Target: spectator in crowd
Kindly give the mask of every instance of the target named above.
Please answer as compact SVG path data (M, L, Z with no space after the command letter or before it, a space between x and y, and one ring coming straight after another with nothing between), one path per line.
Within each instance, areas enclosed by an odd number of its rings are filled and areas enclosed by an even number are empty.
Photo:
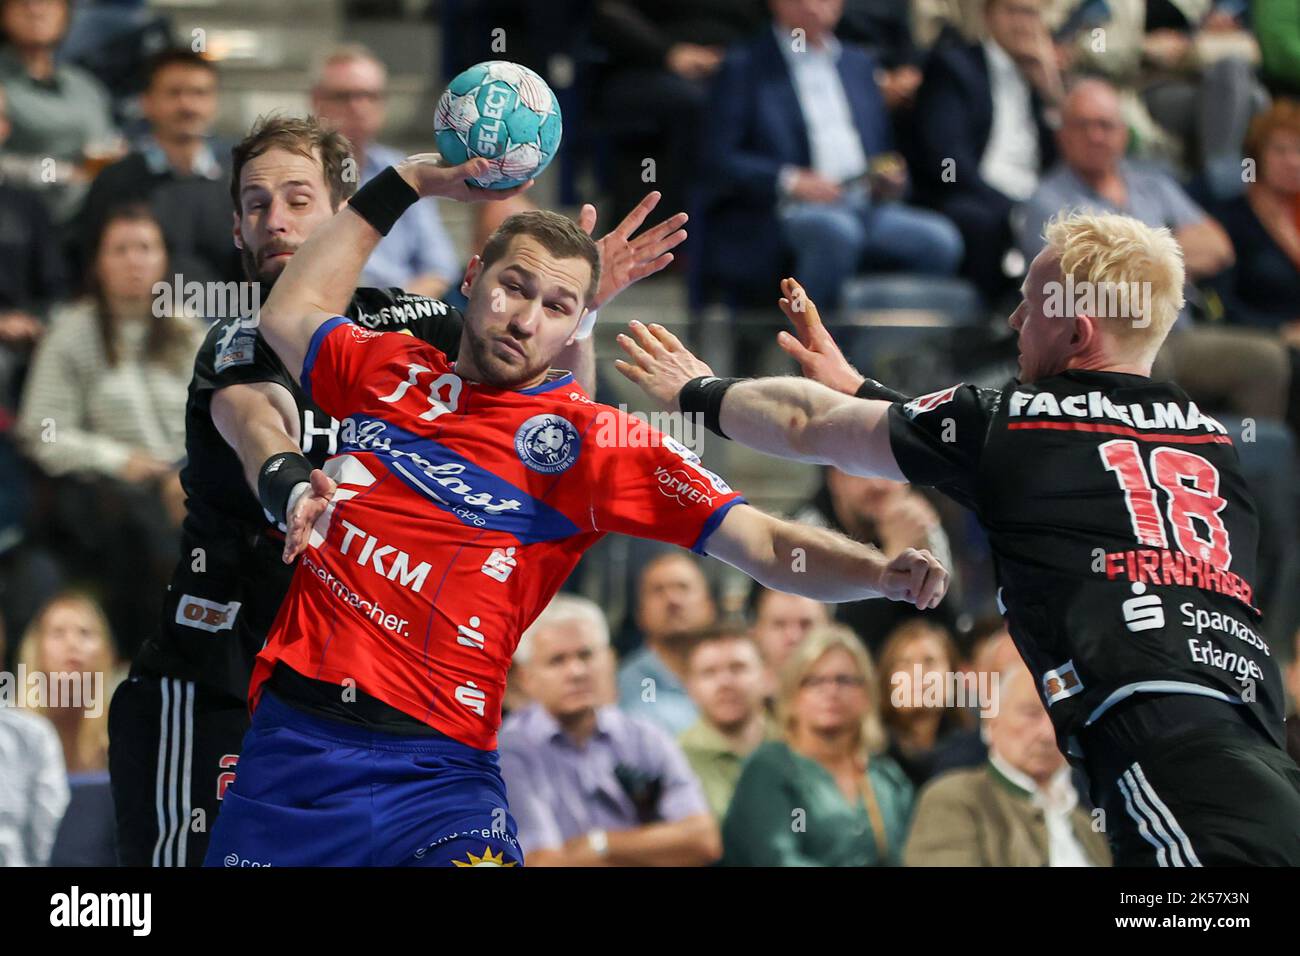
M757 277L776 276L786 258L792 255L799 280L828 315L833 314L842 283L861 268L946 275L954 273L962 258L962 240L951 222L932 212L898 201L906 187L906 166L894 152L889 112L875 81L876 62L863 49L837 41L833 31L840 18L843 0L771 0L773 26L728 53L711 92L708 142L702 143L701 172L707 186L708 234L717 234L726 254L715 270L719 278L751 285Z
M90 271L91 297L57 310L35 356L25 389L17 429L28 453L46 474L60 479L55 514L45 530L74 575L108 583L106 602L122 656L129 656L156 622L163 590L175 558L176 532L184 511L177 466L184 454L184 409L193 358L204 333L195 321L155 312L152 288L167 276L167 253L161 227L147 206L130 205L109 213L93 250Z
M628 713L654 721L675 736L694 724L698 714L684 683L687 657L693 637L701 629L714 625L716 618L716 606L701 568L693 557L683 551L674 551L655 558L643 567L638 585L637 623L644 645L626 658L618 672L618 704Z
M765 682L764 665L754 638L742 630L724 627L704 632L697 639L687 659L686 685L700 714L696 723L679 735L678 740L692 769L702 786L712 814L719 821L724 818L745 760L763 741L775 737L775 729L764 706Z
M970 656L970 676L977 690L987 688L990 694L995 693L994 682L1000 680L1000 674L1021 664L1021 658L1003 619L999 617L976 638ZM987 760L987 744L984 738L985 729L982 725L952 732L935 747L931 768L932 776L938 776L950 770L980 766ZM991 702L982 700L966 702L973 716L978 716Z
M1226 320L1234 325L1251 326L1279 333L1292 345L1300 348L1300 103L1294 100L1278 100L1265 112L1254 117L1245 148L1254 165L1254 174L1244 193L1215 209L1236 251L1236 262L1215 279L1215 287L1223 301Z
M595 4L591 35L608 60L595 85L594 110L613 141L611 185L614 213L619 216L637 204L646 189L644 160L654 159L654 187L662 192L666 209L686 209L688 182L702 124L709 118L708 82L721 65L726 47L752 34L767 22L765 0L603 0Z
M1104 77L1119 89L1125 122L1134 132L1134 148L1140 157L1177 166L1194 177L1218 200L1240 193L1241 146L1252 114L1268 102L1251 62L1254 44L1234 12L1213 0L1106 0L1106 15L1095 21L1100 34L1084 31L1072 49L1074 65L1078 71Z
M1234 264L1234 251L1228 235L1167 173L1124 160L1128 132L1122 121L1115 89L1102 79L1080 80L1067 95L1059 138L1063 162L1041 184L1026 207L1020 246L1029 260L1043 248L1043 230L1048 220L1064 210L1079 209L1128 214L1151 226L1168 227L1181 246L1189 283L1210 279ZM1193 325L1186 310L1155 363L1154 376L1175 379L1197 401L1244 416L1275 419L1282 417L1291 373L1285 350L1269 336L1251 335L1237 329ZM1189 289L1189 302L1197 296Z
M218 111L218 73L215 63L186 48L170 48L153 55L147 67L147 85L141 98L142 112L150 127L147 135L130 154L103 169L94 180L74 226L79 252L84 257L111 207L136 200L149 203L162 226L171 254L171 267L188 282L237 281L243 278L238 253L231 236L233 208L229 190L229 159L216 150L210 134Z
M44 321L52 304L67 292L67 274L52 221L41 197L32 189L5 181L0 170L0 670L5 665L5 633L22 634L37 609L58 590L62 579L57 565L49 553L27 542L30 507L29 469L21 459L13 434L20 390L34 346L44 331ZM0 85L0 149L10 132L4 88Z
M600 609L588 599L560 593L523 634L514 657L533 703L507 718L500 732L500 762L520 843L529 865L591 866L702 865L715 861L721 851L718 831L702 791L677 743L658 726L598 702L600 659L610 645L607 624Z
M1186 269L1193 280L1211 277L1233 262L1233 248L1222 228L1192 201L1172 177L1161 170L1131 163L1124 158L1129 135L1120 113L1119 97L1107 81L1089 77L1074 84L1064 102L1058 143L1063 161L1041 182L1026 205L1019 242L1026 259L1031 259L1044 247L1043 230L1049 220L1064 209L1085 208L1133 216L1148 225L1169 227L1183 250Z
M326 53L312 81L312 112L349 138L358 167L359 184L364 184L388 166L396 165L405 158L405 153L376 141L386 122L387 71L383 63L364 46L351 43ZM461 276L463 261L459 258L434 202L421 202L403 216L377 246L363 270L361 285L377 287L398 287L415 294L438 298Z
M108 704L112 690L114 661L113 644L103 612L91 597L73 592L64 592L49 603L32 622L20 645L19 660L27 675L40 675L45 681L47 698L36 711L53 723L61 743L71 797L51 853L51 866L116 866L115 817L107 770Z
M969 43L955 27L945 28L932 49L917 97L912 152L918 195L956 224L964 240L965 254L962 271L992 304L998 302L1011 285L1003 261L1014 242L1010 218L1015 205L1028 199L1056 153L1049 127L1049 112L1059 100L1061 81L1052 44L1042 17L1041 0L988 0L984 4L984 40Z
M920 792L904 858L909 866L1109 866L1111 861L1105 835L1079 801L1067 762L1057 746L1054 731L1031 674L1021 662L1000 676L998 707L986 720L989 745L988 757L982 767L957 770L931 781Z
M67 777L58 734L49 721L25 707L0 707L0 867L47 865L69 797Z
M794 513L793 520L815 526L831 528L861 542L873 544L891 558L910 548L929 550L946 567L953 568L952 549L937 512L924 494L902 482L850 475L832 467L824 467L822 485L813 498ZM836 619L846 624L858 635L871 653L878 654L885 637L901 622L919 615L936 617L951 626L954 619L957 589L955 581L940 607L928 612L899 607L895 601L870 600L838 604L832 609Z
M793 652L814 629L830 622L831 612L827 605L807 597L774 590L755 584L750 593L752 625L752 633L767 671L770 694L775 694L780 672Z
M838 624L819 629L800 645L782 673L777 712L783 739L762 744L744 766L723 825L724 864L752 866L858 866L897 865L901 860L914 791L900 767L883 753L885 741L876 694L877 683L871 659L853 633Z
M79 168L92 154L99 155L115 137L108 94L93 77L76 67L58 62L57 49L68 28L69 0L0 0L0 84L6 88L12 133L6 149L31 159L34 166L43 172L41 162L49 159L77 170L75 176L64 166L55 167L68 175L56 176L56 183L71 187L48 197L57 220L65 221L83 194L87 177Z
M43 322L50 304L67 294L67 272L50 217L39 195L29 188L0 179L0 408L10 408L16 396L11 394L12 372L20 356L24 356L43 331ZM5 145L11 131L5 89L0 85L0 148Z
M919 788L932 776L936 750L946 739L964 729L970 716L949 691L954 685L957 654L950 634L936 621L918 618L901 624L888 636L880 653L880 697L884 722L889 738L888 754L903 770L914 786Z
M886 105L896 118L895 129L899 127L898 116L903 115L910 119L910 110L923 77L921 68L924 58L923 52L916 43L912 26L912 11L909 3L899 3L894 0L845 0L843 16L835 31L840 40L862 44L879 64L875 77Z

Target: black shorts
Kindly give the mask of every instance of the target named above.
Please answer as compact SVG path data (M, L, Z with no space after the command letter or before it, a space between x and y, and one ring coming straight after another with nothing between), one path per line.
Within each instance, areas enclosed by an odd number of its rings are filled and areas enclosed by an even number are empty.
M124 866L201 866L225 789L233 782L242 739L250 724L246 702L189 681L148 676L133 676L119 686L111 703L109 719L109 769L117 822L119 861Z
M1206 698L1173 700L1191 695L1170 695L1155 709L1146 704L1144 715L1128 724L1129 729L1155 715L1169 717L1164 734L1150 733L1139 743L1115 731L1085 737L1094 801L1104 812L1103 820L1116 866L1300 866L1300 770L1288 754L1246 719L1212 719L1191 728L1179 719L1196 709L1221 716L1220 708L1233 705L1209 701L1213 708L1201 707ZM1178 707L1171 717L1170 700Z

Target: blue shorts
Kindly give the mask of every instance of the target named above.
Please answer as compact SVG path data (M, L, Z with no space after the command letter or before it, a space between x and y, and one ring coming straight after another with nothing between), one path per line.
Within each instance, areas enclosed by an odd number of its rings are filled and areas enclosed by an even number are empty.
M523 865L515 821L509 814L496 751L477 750L446 737L413 737L381 733L307 714L264 692L244 740L234 783L226 790L203 865L215 867L304 866L424 866Z

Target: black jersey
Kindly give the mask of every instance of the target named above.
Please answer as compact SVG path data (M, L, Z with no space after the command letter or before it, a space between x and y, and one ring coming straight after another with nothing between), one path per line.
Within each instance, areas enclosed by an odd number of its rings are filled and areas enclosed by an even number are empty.
M231 385L271 382L287 388L298 406L302 452L316 468L337 452L339 424L304 395L295 378L252 326L232 320L213 324L197 355L186 408L186 464L180 476L187 497L180 556L165 602L161 634L144 643L135 663L143 672L192 681L245 698L253 664L287 589L293 569L280 560L284 539L271 525L258 499L247 484L241 462L211 420L211 398L217 390ZM406 332L429 342L453 358L457 355L462 327L462 315L446 303L395 289L358 288L345 315L370 330Z
M990 539L999 587L999 603L1018 648L1038 681L1063 750L1080 753L1072 736L1133 693L1192 693L1239 704L1280 747L1284 743L1283 696L1279 669L1260 631L1253 587L1258 540L1258 519L1230 438L1222 425L1202 412L1178 386L1128 374L1072 370L1029 385L1012 384L1000 390L960 385L890 406L891 447L902 473L913 483L934 487L976 512Z

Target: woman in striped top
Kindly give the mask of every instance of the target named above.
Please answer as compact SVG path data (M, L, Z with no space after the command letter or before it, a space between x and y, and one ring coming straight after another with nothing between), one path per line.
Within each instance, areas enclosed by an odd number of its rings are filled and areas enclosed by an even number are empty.
M156 623L163 589L175 558L184 498L178 475L185 444L185 405L194 356L205 332L196 319L156 313L154 289L168 274L168 257L160 224L146 205L130 203L107 214L95 243L87 282L88 296L53 311L48 331L35 352L23 394L17 432L26 453L51 480L51 512L36 519L36 530L45 536L71 576L102 594L114 630L127 656Z

